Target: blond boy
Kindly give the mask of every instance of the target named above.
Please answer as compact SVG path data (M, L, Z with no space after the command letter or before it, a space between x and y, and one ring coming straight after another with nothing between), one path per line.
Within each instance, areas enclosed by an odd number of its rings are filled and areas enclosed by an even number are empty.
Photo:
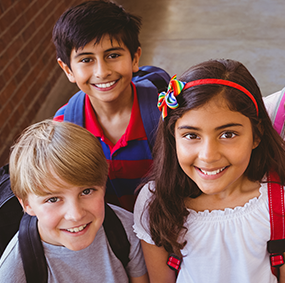
M104 206L105 184L107 179L108 167L99 141L87 130L71 123L47 120L31 126L25 131L13 147L10 158L11 187L27 214L38 218L38 229L44 250L48 269L48 282L129 282L148 282L144 261L139 242L132 230L133 216L121 208L113 206L112 207L124 226L130 245L129 262L125 270L122 264L112 251L109 245L102 225L105 215ZM19 251L18 232L6 248L0 262L0 277L2 282L26 282L24 273L23 264Z

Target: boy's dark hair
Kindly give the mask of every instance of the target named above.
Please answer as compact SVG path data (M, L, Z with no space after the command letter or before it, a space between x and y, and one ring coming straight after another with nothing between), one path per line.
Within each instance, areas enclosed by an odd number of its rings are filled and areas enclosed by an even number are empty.
M58 59L59 57L71 70L70 63L70 59L71 51L75 48L76 51L92 41L95 40L95 44L98 44L105 35L109 35L111 41L116 39L119 43L123 42L130 51L132 59L140 44L138 37L141 25L141 19L138 17L126 12L123 8L110 1L99 0L97 1L89 1L68 9L62 14L56 23L53 30L53 41L55 45Z
M264 175L273 169L279 174L282 186L285 182L285 159L284 142L274 129L263 102L260 90L254 78L242 63L232 60L210 60L192 67L179 78L180 81L189 82L201 79L209 78L229 80L246 88L254 97L258 105L259 115L257 116L256 109L253 102L242 92L234 88L218 85L202 85L189 88L183 91L177 96L178 108L173 109L168 108L168 114L164 121L160 120L154 151L154 160L151 179L155 181L155 191L149 206L150 230L152 238L157 246L162 246L170 253L174 252L179 255L181 249L185 246L186 242L180 242L187 229L184 224L189 213L184 202L186 197L195 198L201 194L200 189L185 173L181 168L177 158L175 137L174 133L176 121L189 110L203 106L215 96L220 95L225 99L230 110L239 112L250 119L254 139L260 140L259 144L252 152L249 164L244 174L249 180L262 182Z

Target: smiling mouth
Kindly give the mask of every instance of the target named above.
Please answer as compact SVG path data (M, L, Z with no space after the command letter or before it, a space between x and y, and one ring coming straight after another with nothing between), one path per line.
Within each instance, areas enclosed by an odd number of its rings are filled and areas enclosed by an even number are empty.
M109 83L94 84L96 87L104 89L104 88L108 88L114 85L117 81L115 80L116 81L108 82Z
M199 169L203 174L211 176L219 174L221 172L227 168L227 166L213 171L206 171L200 168Z
M75 233L79 232L83 230L87 227L87 224L74 228L68 229L64 229L67 230L68 232Z

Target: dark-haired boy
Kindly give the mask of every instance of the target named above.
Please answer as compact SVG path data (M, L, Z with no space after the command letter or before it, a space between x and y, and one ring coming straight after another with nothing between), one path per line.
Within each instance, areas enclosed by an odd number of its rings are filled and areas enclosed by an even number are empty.
M66 120L74 122L84 127L99 138L105 155L109 164L109 177L107 183L107 201L117 204L132 212L135 199L134 191L137 186L152 164L152 155L144 124L140 106L142 102L138 97L140 91L152 92L156 99L158 90L153 85L147 88L142 85L136 85L131 82L133 73L139 71L139 60L142 53L138 36L141 24L140 18L128 13L121 7L109 1L89 1L67 10L58 20L53 31L53 40L56 47L58 62L70 81L77 84L81 91L56 113L54 119L59 121ZM159 121L156 117L154 125Z

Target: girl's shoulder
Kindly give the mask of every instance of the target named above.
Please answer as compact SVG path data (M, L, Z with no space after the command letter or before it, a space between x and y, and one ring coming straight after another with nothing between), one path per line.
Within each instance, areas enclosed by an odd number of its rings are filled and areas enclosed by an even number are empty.
M150 181L144 185L139 192L138 196L135 203L135 208L139 206L141 206L141 204L144 204L150 200L153 195L153 193L155 190L155 183L154 181Z
M135 203L134 212L134 225L133 227L136 234L139 239L143 240L148 243L153 244L155 244L154 243L151 238L149 227L149 219L148 206L152 198L154 190L155 190L155 183L156 182L152 181L144 185L140 191Z

